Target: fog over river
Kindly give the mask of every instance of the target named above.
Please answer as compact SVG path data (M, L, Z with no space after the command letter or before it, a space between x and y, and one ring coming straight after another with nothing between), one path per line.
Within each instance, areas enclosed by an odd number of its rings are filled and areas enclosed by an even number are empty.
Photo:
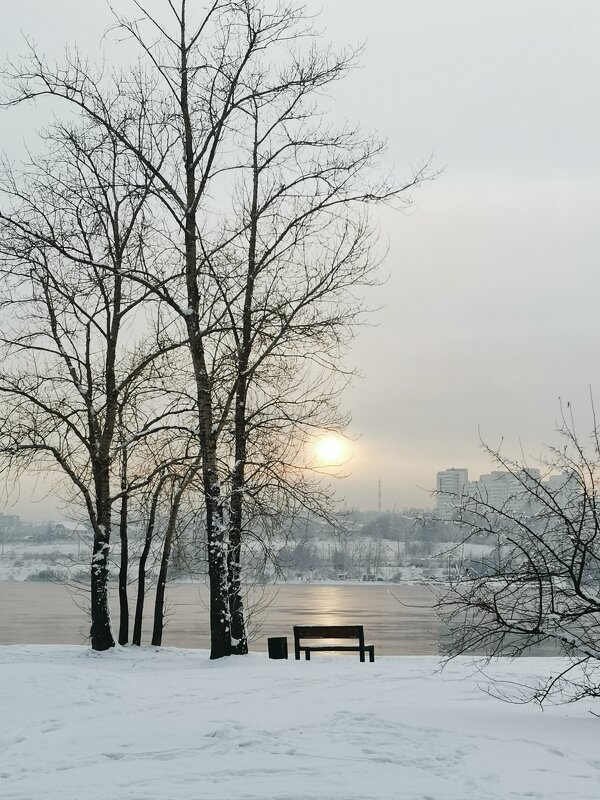
M254 651L265 651L267 636L286 636L293 647L292 625L297 624L364 624L366 642L375 644L376 655L421 655L437 653L440 625L432 609L434 597L427 587L418 585L283 584L256 588L250 593L250 606L256 607L251 614L250 625L253 636L250 647ZM89 624L85 610L88 600L84 591L77 592L57 583L0 583L0 644L84 644L87 640ZM174 584L168 588L168 618L162 645L190 648L209 648L208 591L203 584ZM147 616L144 629L144 642L150 642L153 598L151 593L146 602ZM113 603L113 619L118 621L117 604ZM135 604L133 593L129 598L132 612Z

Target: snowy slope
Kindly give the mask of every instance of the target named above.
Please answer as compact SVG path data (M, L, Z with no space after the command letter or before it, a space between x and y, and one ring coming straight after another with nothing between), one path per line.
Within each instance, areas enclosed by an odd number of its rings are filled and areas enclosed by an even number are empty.
M0 797L4 800L276 800L500 800L536 798L547 800L597 800L600 796L600 720L591 715L587 704L545 708L501 703L481 690L487 685L472 659L457 660L439 675L435 657L380 658L373 664L361 664L356 656L316 657L311 662L269 661L264 653L210 663L205 651L124 648L98 655L84 648L61 646L0 646ZM557 669L555 661L524 658L517 662L498 661L492 668L495 674L516 682Z

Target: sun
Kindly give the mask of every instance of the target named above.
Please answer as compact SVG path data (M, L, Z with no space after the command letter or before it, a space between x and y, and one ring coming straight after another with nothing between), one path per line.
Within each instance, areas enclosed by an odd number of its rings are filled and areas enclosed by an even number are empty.
M321 466L338 466L346 460L346 448L344 440L339 437L332 434L328 434L319 439L316 444L316 452L318 461Z

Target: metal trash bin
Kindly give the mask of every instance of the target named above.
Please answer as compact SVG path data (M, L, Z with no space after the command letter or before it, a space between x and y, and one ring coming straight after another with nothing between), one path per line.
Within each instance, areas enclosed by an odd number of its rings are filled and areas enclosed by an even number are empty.
M286 637L271 637L267 639L268 647L268 655L270 659L288 659L288 643Z

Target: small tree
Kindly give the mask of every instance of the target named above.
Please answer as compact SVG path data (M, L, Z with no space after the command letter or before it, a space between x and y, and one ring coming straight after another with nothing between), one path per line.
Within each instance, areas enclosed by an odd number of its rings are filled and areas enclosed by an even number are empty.
M120 618L118 640L124 645L129 639L128 576L128 536L129 502L132 494L150 479L148 466L135 456L137 446L169 422L169 414L155 367L160 362L162 379L167 382L166 356L179 346L163 334L159 322L148 323L149 296L142 286L128 277L138 259L143 259L144 210L152 180L137 171L127 152L100 127L88 121L83 125L56 125L45 133L47 152L24 165L19 172L5 164L0 179L0 258L2 325L0 349L2 368L0 379L0 469L12 479L26 469L58 476L56 490L73 512L81 508L94 533L91 573L91 647L104 650L114 645L108 603L109 551L116 510L121 550L119 573ZM154 316L160 320L159 308L154 305Z
M502 505L490 503L484 491L468 497L455 498L457 522L463 532L463 542L485 541L490 544L489 555L451 577L447 586L438 590L438 613L449 629L447 652L451 655L466 653L518 656L542 645L548 645L570 659L563 670L532 690L531 697L541 701L554 692L573 699L588 696L600 696L600 487L600 443L597 427L585 447L571 422L564 419L560 430L563 446L550 451L542 472L502 456L498 450L487 450L507 475L513 490Z

